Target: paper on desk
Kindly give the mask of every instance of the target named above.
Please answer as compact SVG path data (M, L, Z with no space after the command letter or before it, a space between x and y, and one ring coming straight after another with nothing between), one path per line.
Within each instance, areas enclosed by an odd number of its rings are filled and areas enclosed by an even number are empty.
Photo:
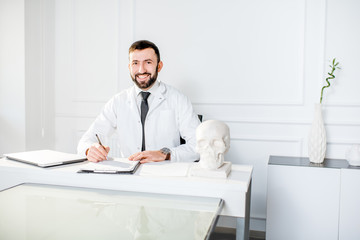
M148 163L142 164L141 170L139 174L139 175L146 176L172 176L176 177L187 176L189 168L191 163L177 163L161 162L158 162L154 163Z
M80 170L93 171L130 171L134 169L134 168L138 163L138 161L131 161L126 158L110 158L109 156L108 160L96 163L92 162L89 162L83 165L82 165Z

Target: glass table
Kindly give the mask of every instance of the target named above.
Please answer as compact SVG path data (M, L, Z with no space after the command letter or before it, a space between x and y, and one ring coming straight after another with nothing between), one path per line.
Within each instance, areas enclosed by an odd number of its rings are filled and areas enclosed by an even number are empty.
M25 240L43 240L84 239L88 240L95 239L102 239L106 240L119 239L123 240L132 239L154 239L158 240L179 239L208 239L215 225L223 204L223 200L216 198L182 196L172 195L85 188L38 184L22 184L0 192L0 239Z

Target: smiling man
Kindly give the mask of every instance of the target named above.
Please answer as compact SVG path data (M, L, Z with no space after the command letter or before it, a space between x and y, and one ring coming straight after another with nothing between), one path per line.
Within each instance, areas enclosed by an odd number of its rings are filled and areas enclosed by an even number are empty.
M119 140L118 144L121 157L126 157L132 160L140 160L141 163L169 160L174 162L185 161L193 161L198 159L199 157L195 150L196 141L195 136L196 129L200 122L197 116L194 112L190 100L184 95L174 88L156 79L163 66L160 56L159 50L155 44L146 40L141 40L132 44L129 49L129 69L134 85L128 89L122 91L111 98L104 107L102 111L81 139L78 146L78 153L86 155L89 161L96 162L102 161L106 159L110 149L109 147L100 145L96 137L96 134L109 137L116 131ZM180 145L180 136L186 140L186 144Z
M158 49L151 48L139 49L134 49L139 45L136 45L129 49L129 61L130 59L129 68L131 77L134 82L140 89L144 90L148 90L155 82L157 78L158 72L160 72L162 68L163 64L160 60L160 55Z

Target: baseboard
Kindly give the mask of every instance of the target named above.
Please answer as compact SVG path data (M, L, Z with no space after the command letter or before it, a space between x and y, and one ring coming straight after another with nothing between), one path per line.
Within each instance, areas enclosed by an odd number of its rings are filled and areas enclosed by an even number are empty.
M250 230L249 236L254 239L265 239L266 235L266 233L262 231L260 231Z
M234 228L220 227L216 227L214 231L214 232L224 234L229 234L236 235L236 229ZM250 238L257 239L265 239L266 234L264 233L266 232L260 231L250 230L249 235Z
M235 228L219 227L217 226L214 231L215 232L225 234L231 234L235 235L236 234L236 230Z

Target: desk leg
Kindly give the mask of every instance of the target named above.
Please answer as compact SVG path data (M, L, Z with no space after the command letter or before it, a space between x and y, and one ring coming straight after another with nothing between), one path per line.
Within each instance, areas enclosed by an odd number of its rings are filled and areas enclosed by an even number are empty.
M248 192L247 190L246 199L245 218L237 218L236 227L236 240L249 240L249 231L250 215L250 211L251 193L251 183L250 181Z

